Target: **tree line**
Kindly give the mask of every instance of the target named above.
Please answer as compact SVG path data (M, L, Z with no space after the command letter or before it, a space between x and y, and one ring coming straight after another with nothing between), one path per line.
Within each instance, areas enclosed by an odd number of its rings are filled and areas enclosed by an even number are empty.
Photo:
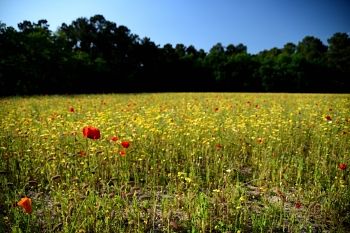
M161 47L147 37L141 38L126 27L107 20L100 14L89 18L78 18L68 25L63 22L56 32L50 31L47 20L40 20L36 23L27 21L18 24L18 30L0 22L0 80L1 96L22 95L56 94L155 92L282 92L349 93L350 61L350 39L347 33L336 33L327 40L329 46L324 45L321 40L312 36L306 36L298 44L288 43L282 48L274 48L254 54L247 53L247 47L243 44L222 46L219 42L206 52L202 49L197 50L193 45L178 44L174 46L169 43Z

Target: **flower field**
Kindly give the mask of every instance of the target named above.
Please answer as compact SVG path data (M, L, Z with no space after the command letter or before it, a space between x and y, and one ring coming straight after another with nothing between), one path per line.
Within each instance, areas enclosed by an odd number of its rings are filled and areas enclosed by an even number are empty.
M350 190L349 186L350 136L350 95L342 94L201 93L159 93L155 94L114 94L18 97L0 99L0 232L242 232L347 232L350 227Z

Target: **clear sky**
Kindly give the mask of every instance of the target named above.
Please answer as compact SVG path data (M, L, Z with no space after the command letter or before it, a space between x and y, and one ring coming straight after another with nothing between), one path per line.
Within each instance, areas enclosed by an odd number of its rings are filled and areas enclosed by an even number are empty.
M350 0L68 0L0 0L0 22L18 29L17 24L25 20L37 23L41 19L47 19L51 31L55 31L63 23L69 24L80 17L89 18L97 14L103 15L106 20L125 26L130 29L131 33L136 34L141 38L148 37L157 45L161 47L168 42L174 46L180 42L186 46L193 45L197 50L202 49L209 53L210 48L219 42L224 46L242 43L248 47L248 53L256 54L263 50L275 47L282 48L286 43L291 42L297 45L305 36L313 36L322 40L323 44L328 45L327 41L335 32L350 33Z

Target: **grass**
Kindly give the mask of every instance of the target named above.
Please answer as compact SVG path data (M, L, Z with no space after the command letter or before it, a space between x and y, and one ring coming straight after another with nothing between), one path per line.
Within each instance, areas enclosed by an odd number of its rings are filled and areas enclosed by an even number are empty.
M0 103L1 112L0 147L0 232L236 232L346 232L350 227L350 207L349 170L343 166L349 164L350 152L350 95L324 94L216 93L164 93L160 94L131 94L44 96L1 98ZM95 140L84 137L82 131L85 126L97 127L102 136ZM33 209L31 214L25 213L21 207L13 207L23 197L30 197ZM130 147L124 148L121 142L130 142Z

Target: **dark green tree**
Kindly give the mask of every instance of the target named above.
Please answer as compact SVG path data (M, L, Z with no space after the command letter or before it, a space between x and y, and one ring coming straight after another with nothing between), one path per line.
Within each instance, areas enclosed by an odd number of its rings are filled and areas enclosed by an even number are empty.
M312 36L307 36L300 42L299 42L296 48L296 52L303 55L307 60L322 59L325 55L327 51L328 47L327 46L323 44L321 40Z
M178 58L180 58L186 55L186 46L182 44L176 44L175 49L175 53L177 54Z
M260 77L257 73L257 69L259 68L259 64L256 59L255 59L250 55L246 53L240 53L235 56L230 56L221 68L222 83L222 87L221 87L223 91L237 92L250 91L261 91L261 84Z
M281 49L280 49L276 47L273 48L269 50L264 50L260 52L259 51L259 56L263 57L267 57L268 56L272 58L276 57L281 53L282 53Z
M1 65L2 74L7 86L12 88L8 90L14 94L24 94L55 93L60 89L60 84L62 83L57 76L59 69L55 55L61 48L57 49L52 33L48 28L49 26L46 20L39 20L38 23L33 23L26 21L18 24L19 32L16 31L12 28L7 28L2 31L1 40L0 44L2 53L1 60L2 60Z
M194 57L197 57L197 52L196 48L192 45L191 45L187 47L186 50L186 54L189 55L193 54Z
M331 80L334 86L334 89L339 92L349 92L350 80L350 39L348 34L344 33L335 33L332 37L327 40L329 44L329 49L327 53L327 58L328 64L332 72L332 76Z
M282 50L282 53L286 53L290 55L294 54L296 51L296 45L294 43L288 42L290 43L285 44Z
M207 53L202 49L201 48L198 52L198 58L203 59L206 57Z
M241 43L236 46L236 51L238 54L241 53L247 53L247 46L246 46Z
M329 42L328 60L331 66L332 66L341 72L345 74L350 74L350 39L347 33L335 33L332 37L327 40L328 44Z
M236 47L232 44L230 44L226 47L225 52L225 54L228 56L236 55L237 53Z
M219 42L220 43L218 43L211 48L209 52L210 54L217 53L224 53L225 49L223 45Z
M77 80L89 79L93 81L96 76L100 77L98 83L93 84L87 83L86 90L93 88L93 92L124 92L131 91L132 87L127 85L123 86L118 84L126 81L130 81L134 80L140 67L141 61L136 59L141 59L137 50L141 48L139 45L140 41L137 35L132 34L128 28L122 25L118 26L114 23L107 20L101 15L95 15L89 19L85 18L79 18L68 25L63 23L59 31L66 39L71 48L77 53L74 58L79 67L84 67L77 75Z
M170 44L166 44L161 48L148 37L140 38L126 27L107 20L100 14L89 18L82 17L75 20L69 25L64 23L55 33L50 32L48 21L43 19L36 22L24 21L18 24L18 31L0 22L0 85L3 95L27 94L76 93L125 92L162 91L250 91L289 92L348 92L350 72L350 40L348 34L342 33L336 33L328 40L329 48L318 39L309 35L296 45L292 43L285 44L283 48L274 48L262 51L257 55L251 55L247 53L247 47L241 43L237 45L229 44L226 48L219 42L211 48L208 55L202 48L198 50L192 45L186 47L183 43L176 44L175 48ZM330 77L324 81L319 77Z

